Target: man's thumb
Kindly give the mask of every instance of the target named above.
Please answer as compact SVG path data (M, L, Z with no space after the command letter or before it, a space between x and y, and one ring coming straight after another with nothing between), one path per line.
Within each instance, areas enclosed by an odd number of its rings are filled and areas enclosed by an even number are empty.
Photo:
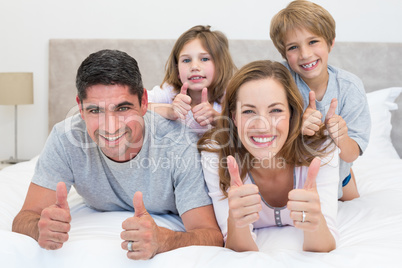
M230 186L242 186L243 184L243 183L240 177L239 172L238 166L236 161L234 157L230 155L227 158L228 169L230 176Z
M64 182L60 182L57 184L56 191L56 205L61 208L64 209L69 209L69 206L67 200L67 195L68 195L66 186Z
M139 191L135 193L133 199L133 203L135 214L134 212L134 217L140 217L147 213L147 211L144 205L143 200L143 196L142 192Z

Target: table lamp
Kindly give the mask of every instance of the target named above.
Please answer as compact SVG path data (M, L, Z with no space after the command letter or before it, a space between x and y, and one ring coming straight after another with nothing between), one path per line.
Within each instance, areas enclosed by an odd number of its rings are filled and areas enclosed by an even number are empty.
M33 104L33 73L25 73L22 72L18 73L0 73L0 105L15 105L15 144L15 148L14 157L9 157L11 158L0 163L7 164L13 164L27 160L18 159L17 154L17 105L26 104Z

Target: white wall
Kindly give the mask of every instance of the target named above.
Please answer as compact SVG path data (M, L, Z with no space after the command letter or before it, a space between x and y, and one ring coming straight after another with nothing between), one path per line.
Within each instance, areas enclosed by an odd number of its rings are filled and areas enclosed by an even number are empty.
M245 1L235 0L207 0L199 1L177 0L144 1L126 0L34 0L0 0L0 72L34 72L34 105L19 105L18 143L19 147L18 154L19 158L31 158L39 154L46 140L47 133L48 108L47 104L48 90L48 40L52 38L121 38L134 39L159 38L174 39L187 29L198 24L209 24L215 29L223 31L230 39L269 39L269 25L272 16L281 9L285 7L289 0L249 0ZM402 32L399 28L402 24L402 0L339 0L335 1L313 0L327 9L337 21L337 41L398 42L402 42ZM10 106L0 106L0 159L4 159L14 154L14 108Z

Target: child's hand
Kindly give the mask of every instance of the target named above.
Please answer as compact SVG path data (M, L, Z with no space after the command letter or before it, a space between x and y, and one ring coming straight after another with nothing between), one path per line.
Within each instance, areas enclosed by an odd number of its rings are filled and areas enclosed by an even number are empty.
M317 191L316 180L317 175L320 167L321 161L318 157L314 158L309 167L306 181L304 185L303 189L295 189L290 191L288 196L289 200L287 204L287 208L291 211L290 214L291 219L294 221L294 226L304 231L314 231L318 228L322 215L320 203L320 199ZM305 216L303 217L303 211Z
M177 95L173 101L172 106L174 114L171 118L176 118L175 121L179 118L184 119L188 113L191 109L191 97L187 95L187 91L188 85L187 83L184 83L181 89L181 92Z
M337 99L333 98L335 99L332 99L330 107L326 116L326 121L325 119L326 126L330 136L334 141L337 146L339 147L340 142L347 137L348 137L348 129L346 123L342 117L336 114L335 113L337 105Z
M305 111L303 115L302 122L302 134L304 135L313 136L320 128L322 115L316 108L315 99L315 95L314 91L310 91L309 96L309 105Z
M236 161L232 156L228 156L227 160L228 162L228 168L230 175L231 180L230 183L230 188L228 193L229 211L229 217L234 223L237 228L241 228L245 227L259 219L259 215L258 213L262 208L260 203L261 199L257 185L251 184L243 185L242 181L240 177L238 167Z
M215 121L215 117L218 113L213 109L212 105L208 102L208 92L207 88L203 88L202 92L201 103L195 106L192 110L194 118L198 124L202 126L209 125L207 124L211 124Z

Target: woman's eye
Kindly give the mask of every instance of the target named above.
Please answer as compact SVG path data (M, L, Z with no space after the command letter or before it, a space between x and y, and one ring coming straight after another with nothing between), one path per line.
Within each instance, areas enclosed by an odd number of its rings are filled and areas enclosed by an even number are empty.
M246 114L250 114L254 112L251 110L245 110L241 113Z

